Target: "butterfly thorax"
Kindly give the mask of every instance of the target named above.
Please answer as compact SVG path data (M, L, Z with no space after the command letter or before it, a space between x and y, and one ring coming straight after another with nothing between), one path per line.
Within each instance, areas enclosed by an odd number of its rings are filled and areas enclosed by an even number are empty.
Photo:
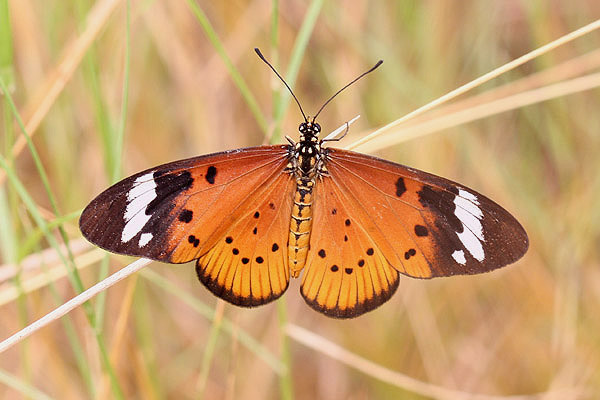
M309 247L312 224L312 209L313 199L312 194L318 172L322 167L321 149L318 135L321 129L318 123L311 122L304 122L299 126L300 136L300 141L294 145L292 155L291 168L296 179L296 190L294 196L294 203L291 216L288 248L290 272L293 277L298 277L306 262Z

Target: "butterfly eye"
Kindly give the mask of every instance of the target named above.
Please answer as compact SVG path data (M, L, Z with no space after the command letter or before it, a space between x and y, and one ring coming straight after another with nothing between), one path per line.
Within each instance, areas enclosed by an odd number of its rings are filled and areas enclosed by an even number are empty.
M314 131L318 133L321 132L321 128L319 124L318 123L314 123L313 125L314 129Z
M301 133L305 133L307 130L307 124L304 122L299 125L299 130Z

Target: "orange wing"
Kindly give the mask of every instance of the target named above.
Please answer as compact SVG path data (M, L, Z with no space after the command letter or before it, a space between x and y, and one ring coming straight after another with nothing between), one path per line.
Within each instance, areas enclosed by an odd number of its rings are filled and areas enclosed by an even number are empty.
M367 155L334 149L328 149L327 164L331 178L344 194L355 203L353 211L357 211L362 225L381 249L387 259L399 272L413 277L426 278L459 274L472 274L486 272L513 263L524 255L528 247L527 234L517 220L499 205L471 189L440 177Z
M398 286L398 272L413 277L421 278L486 272L514 262L523 256L528 246L527 235L517 220L497 204L473 190L439 177L370 156L337 149L326 149L325 163L327 172L320 177L316 187L314 221L310 250L301 289L302 295L311 307L328 315L343 318L357 316L376 307L389 299Z

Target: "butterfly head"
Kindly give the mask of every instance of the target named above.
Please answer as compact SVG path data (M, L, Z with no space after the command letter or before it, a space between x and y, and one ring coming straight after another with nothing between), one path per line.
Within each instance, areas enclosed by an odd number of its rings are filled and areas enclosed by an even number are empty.
M303 122L299 125L300 139L301 142L305 141L314 142L318 141L318 136L321 131L321 126L317 123L313 121L308 120L308 121Z

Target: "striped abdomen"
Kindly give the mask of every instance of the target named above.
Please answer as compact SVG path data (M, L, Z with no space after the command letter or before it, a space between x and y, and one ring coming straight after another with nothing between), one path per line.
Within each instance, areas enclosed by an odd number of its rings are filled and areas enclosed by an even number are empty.
M293 277L298 277L306 262L312 225L312 204L313 202L312 193L314 185L314 181L308 178L298 178L291 218L290 226L288 252L290 272Z

